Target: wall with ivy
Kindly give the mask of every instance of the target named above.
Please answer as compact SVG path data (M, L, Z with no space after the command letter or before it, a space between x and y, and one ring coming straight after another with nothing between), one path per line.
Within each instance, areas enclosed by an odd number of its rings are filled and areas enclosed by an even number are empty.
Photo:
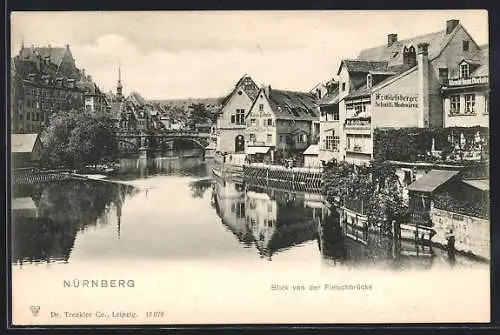
M485 127L452 127L448 128L412 128L388 129L376 128L374 131L374 161L380 161L391 160L416 162L414 161L433 162L449 162L466 161L471 154L480 152L483 160L487 160L489 153L489 129ZM432 147L434 139L434 150L438 152L432 152Z

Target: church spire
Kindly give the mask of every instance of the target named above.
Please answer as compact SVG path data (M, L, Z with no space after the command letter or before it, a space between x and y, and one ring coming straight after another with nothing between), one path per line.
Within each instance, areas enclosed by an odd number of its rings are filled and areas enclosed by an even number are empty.
M123 87L121 81L121 62L119 62L118 73L117 93L117 95L121 100L122 96L122 89Z

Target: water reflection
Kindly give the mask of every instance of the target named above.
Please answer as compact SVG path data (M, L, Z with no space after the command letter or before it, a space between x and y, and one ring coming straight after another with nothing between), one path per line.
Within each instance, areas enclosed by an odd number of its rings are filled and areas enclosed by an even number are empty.
M341 215L341 211L337 209L331 210L323 207L321 218L318 225L318 246L323 258L330 261L334 264L338 263L350 266L363 266L384 265L391 268L400 269L408 267L429 268L432 266L436 255L432 246L416 243L414 241L396 240L389 235L381 231L370 231L365 228L359 227L350 223Z
M372 231L349 223L338 208L331 210L324 205L320 195L259 188L233 182L216 179L214 183L212 201L222 222L236 237L245 248L254 247L261 257L270 260L279 252L309 244L306 242L315 241L319 255L327 265L336 266L340 265L350 267L369 267L373 266L396 269L415 268L432 268L437 257L451 265L455 264L455 258L450 256L443 250L434 248L430 245L418 244L412 241L396 240L386 233L379 231Z
M214 183L213 199L217 213L221 218L223 223L238 239L246 247L255 246L261 257L271 260L274 254L309 241L316 239L315 208L307 207L306 194L292 194L287 192L246 187L234 182L219 180Z
M107 224L106 218L110 210L114 209L118 218L117 234L120 235L120 220L122 207L126 199L136 192L134 188L126 185L100 182L66 181L62 182L41 184L29 186L14 187L12 203L12 261L21 265L25 262L56 261L68 261L77 233L91 226Z
M210 160L205 161L200 157L174 157L166 156L147 159L141 158L124 158L119 160L117 175L111 179L129 180L146 178L159 175L175 175L182 176L205 177L210 175L211 168L211 164Z

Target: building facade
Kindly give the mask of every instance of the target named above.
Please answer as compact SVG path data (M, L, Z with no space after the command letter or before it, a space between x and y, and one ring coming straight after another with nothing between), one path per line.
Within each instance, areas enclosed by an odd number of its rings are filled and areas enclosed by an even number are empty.
M443 99L444 111L443 119L444 121L444 127L467 127L474 126L489 127L489 67L488 46L482 46L480 55L474 55L457 63L452 72L455 76L448 78L443 83L441 90Z
M26 48L22 46L18 55L14 57L11 63L11 99L11 125L13 133L40 133L49 123L49 119L52 114L63 111L79 110L83 108L85 91L79 83L82 77L81 71L77 68L69 47L61 48L49 47L34 47Z
M476 59L481 56L482 51L458 20L448 20L443 31L398 41L396 33L388 35L387 44L383 46L362 50L357 60L343 60L338 71L339 79L339 101L340 119L344 118L342 133L340 137L340 156L348 162L363 164L368 163L373 157L373 130L377 128L432 127L441 127L445 125L444 107L446 103L442 95L443 84L449 85L451 78L455 78L459 69L458 65L464 60ZM470 97L467 103L472 104Z
M315 95L310 93L277 90L267 86L260 89L246 118L246 133L247 143L245 152L251 160L262 161L266 158L274 163L277 154L283 157L291 153L302 153L307 147L318 139L319 133L319 109Z
M245 117L258 93L258 87L250 76L245 75L238 81L233 90L223 101L221 112L217 119L216 126L216 151L222 153L244 153L246 140L245 137Z

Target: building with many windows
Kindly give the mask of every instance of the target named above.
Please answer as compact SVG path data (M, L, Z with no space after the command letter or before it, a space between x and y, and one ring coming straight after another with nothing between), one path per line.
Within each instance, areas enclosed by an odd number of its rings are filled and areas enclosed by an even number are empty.
M443 118L444 122L444 127L461 127L476 126L489 127L489 68L488 45L481 47L481 53L472 55L468 58L465 58L458 62L453 70L454 76L444 81L441 90L443 98L444 112Z
M454 78L464 79L463 75L468 75L467 80L474 83L474 90L482 91L481 84L476 83L477 79L469 79L470 75L488 70L476 63L485 54L458 20L447 20L444 30L438 32L401 40L394 34L389 34L385 45L362 50L356 59L342 61L338 71L339 81L339 118L343 125L339 143L339 156L341 160L362 164L369 162L373 157L373 133L375 128L442 127L450 123L450 117L444 115L454 108L465 112L480 105L476 101L484 100L486 96L483 92L480 97L470 94L452 98L449 87L455 84ZM442 93L449 97L449 103L444 99Z
M230 94L223 100L221 112L217 119L216 132L216 151L222 153L244 153L245 149L245 117L258 93L259 89L251 77L246 74L238 81Z
M277 90L267 86L260 89L246 118L246 134L247 142L245 152L252 161L262 161L266 160L275 161L275 155L285 156L291 153L302 153L310 144L317 143L319 132L319 110L316 95L309 93Z
M84 92L77 84L81 77L81 73L76 67L68 45L64 48L54 48L49 45L49 47L33 47L29 48L21 47L20 53L12 59L11 96L11 114L12 120L11 124L13 133L38 133L48 125L50 116L54 113L79 109L83 108L84 98Z

